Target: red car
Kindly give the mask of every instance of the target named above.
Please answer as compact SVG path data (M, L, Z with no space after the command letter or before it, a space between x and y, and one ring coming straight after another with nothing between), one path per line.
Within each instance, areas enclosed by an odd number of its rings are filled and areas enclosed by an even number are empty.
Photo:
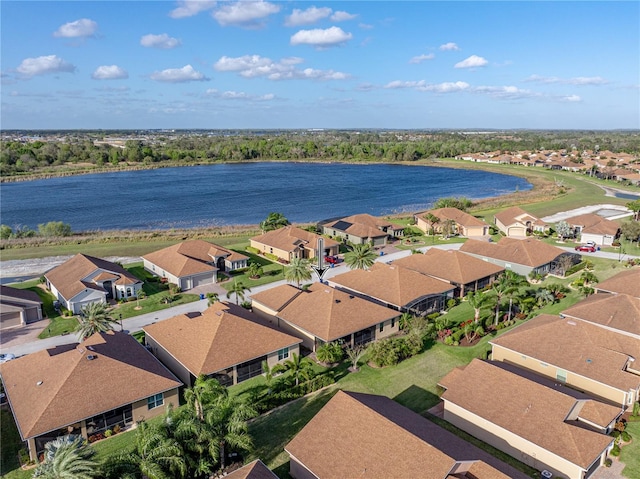
M340 261L339 260L337 256L325 256L324 259L325 262L331 264L336 264Z
M576 251L585 252L595 252L597 251L595 246L589 245L578 245L580 246L576 246L575 249Z

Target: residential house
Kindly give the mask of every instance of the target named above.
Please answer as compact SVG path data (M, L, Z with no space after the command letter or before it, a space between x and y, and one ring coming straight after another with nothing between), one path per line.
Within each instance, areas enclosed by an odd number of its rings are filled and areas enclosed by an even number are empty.
M179 406L178 388L183 384L134 338L124 333L111 331L94 334L81 343L55 347L26 355L0 365L0 373L12 412L22 440L27 442L31 459L36 460L47 442L66 434L78 434L90 440L95 435L118 426L122 428L128 427L139 421L163 414L169 405Z
M367 270L354 270L334 276L328 281L331 285L359 296L371 299L393 309L414 314L427 314L445 309L447 299L452 298L455 287L447 282L433 278L403 267L381 263L376 263Z
M283 285L252 295L252 306L255 312L260 312L280 328L290 334L302 338L302 345L313 352L322 344L337 341L351 346L363 344L389 336L399 331L399 312L370 301L320 283L313 283L307 290L302 291L289 285Z
M614 276L595 285L594 287L598 293L625 294L636 298L640 298L640 268L636 267L633 267L625 271L619 273Z
M262 362L266 360L270 367L289 358L292 353L299 353L300 339L277 330L240 306L222 302L216 302L202 313L182 314L144 327L146 343L155 356L189 387L200 374L216 378L224 386L234 385L263 373Z
M323 234L335 237L340 238L345 242L350 242L356 244L369 243L375 246L381 246L386 245L388 241L401 236L404 234L404 226L395 224L383 219L378 218L368 214L358 214L335 220L331 220L318 224Z
M411 478L432 479L507 479L522 479L528 477L435 424L387 397L353 392L338 391L284 448L290 457L290 476L296 479L368 478L373 479Z
M480 237L489 235L489 226L483 221L461 210L451 207L446 207L427 211L415 215L416 226L421 230L428 234L431 232L431 227L436 232L442 232L447 222L451 223L452 233L467 237ZM432 226L426 217L431 214L440 220Z
M143 286L143 282L118 264L83 254L77 254L66 262L52 269L44 274L47 286L55 297L66 308L74 313L78 314L84 306L93 303L100 302L104 303L112 299L116 300L120 299L135 298Z
M611 246L615 240L619 237L620 231L619 224L596 214L590 213L569 218L565 220L572 229L575 237L579 237L581 242L585 243L591 241L598 245L605 246Z
M233 271L247 267L249 258L246 256L218 245L201 240L191 240L176 244L148 254L142 257L145 269L156 275L167 279L169 283L175 284L183 290L191 289L201 285L216 283L218 271Z
M415 254L396 260L392 264L413 270L425 275L441 280L446 281L455 286L454 296L462 298L468 293L476 291L490 285L499 275L505 271L504 267L482 260L470 255L454 250L444 250L436 248L430 248L423 254Z
M42 302L38 294L33 291L0 285L0 330L19 327L43 319L42 306Z
M504 237L495 243L469 239L462 245L459 251L463 252L526 276L533 272L537 274L563 274L563 268L565 264L570 265L579 263L581 255L569 252L534 238L527 238L520 240L512 238Z
M339 252L339 243L331 239L323 237L317 234L290 225L279 229L267 232L263 234L250 239L250 245L261 253L274 255L282 261L289 262L294 258L311 259L316 258L320 255L325 256L336 256ZM323 240L323 251L318 251L320 238Z
M267 467L260 459L257 459L236 470L225 475L225 479L278 479L278 477L270 470Z
M539 232L543 232L548 229L548 225L538 218L528 213L519 207L515 206L506 209L500 212L495 215L495 225L508 237L519 238L523 238L535 231Z
M446 390L441 396L444 402L444 419L466 432L536 469L549 471L552 475L574 479L587 479L604 463L615 439L609 435L621 413L621 408L583 397L567 388L535 381L514 372L504 363L491 363L475 359L463 369L454 369L438 383Z
M598 293L589 296L572 306L562 312L564 316L595 324L607 329L613 331L633 337L637 340L640 340L640 298L621 293L617 294Z
M640 358L640 340L588 322L546 314L541 315L490 341L493 361L503 361L534 372L577 390L626 408L640 399L640 364L634 358Z

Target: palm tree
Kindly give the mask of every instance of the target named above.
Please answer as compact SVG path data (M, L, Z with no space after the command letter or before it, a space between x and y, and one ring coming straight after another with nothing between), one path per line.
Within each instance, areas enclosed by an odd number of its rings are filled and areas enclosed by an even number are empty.
M260 277L263 273L264 271L262 267L259 263L255 262L251 262L253 263L250 263L247 269L247 275L252 279L256 279Z
M477 324L479 322L481 310L486 306L490 298L490 297L481 292L477 291L475 292L471 292L466 295L466 298L469 304L474 310L474 324Z
M523 276L516 273L510 270L506 270L498 280L509 286L509 288L506 293L506 295L509 299L508 320L511 320L512 316L513 306L513 302L520 294L521 287L529 284L527 279Z
M204 410L207 404L213 402L219 397L227 394L227 389L216 380L201 373L196 379L192 387L185 389L184 394L185 401L189 407L200 421L204 421Z
M260 227L263 233L283 227L289 225L290 223L284 215L276 212L272 212L268 214L266 219L260 223Z
M441 219L432 213L429 213L425 215L424 214L423 219L425 219L429 226L429 231L428 233L433 236L433 241L435 241L435 225L439 223Z
M144 421L138 423L135 435L135 447L131 452L118 456L110 468L112 475L119 472L121 477L128 471L135 469L145 478L152 479L167 479L187 476L187 465L183 457L183 452L177 440L167 436L161 425L151 425Z
M79 323L76 329L81 342L97 332L104 332L113 330L117 320L113 318L109 315L108 305L106 303L96 302L87 305L82 308Z
M409 329L414 319L414 315L411 314L407 312L404 312L399 318L399 327L402 331L403 330Z
M371 244L367 243L363 243L361 244L354 244L350 246L350 250L344 256L345 263L352 269L358 269L367 270L374 264L377 257L376 253L372 248Z
M38 466L33 475L34 478L52 479L92 479L97 473L97 468L98 464L92 457L94 452L87 444L81 436L70 436L58 437L56 440L49 442L45 445L45 460Z
M262 370L264 374L265 378L265 382L267 386L268 390L268 394L271 394L271 385L275 375L283 371L284 367L280 364L276 364L271 368L266 360L262 360Z
M292 353L291 359L286 360L283 364L286 370L290 371L292 375L295 379L295 385L298 386L300 377L304 377L309 375L311 371L310 372L311 365L308 360L295 353Z
M536 302L539 307L543 307L547 304L555 302L555 296L552 292L545 288L541 288L536 291L535 296Z
M284 274L285 279L289 282L296 282L298 289L300 286L303 281L309 281L312 277L311 268L310 264L308 260L296 257L292 259L290 263L286 268Z
M583 271L581 274L580 278L585 286L589 286L594 283L598 283L599 281L596 275L591 271Z
M366 353L367 349L364 345L358 345L353 347L347 347L346 350L347 355L351 363L351 371L354 372L358 371L358 363L362 356Z
M243 283L234 279L233 285L226 295L227 299L229 299L233 293L234 295L235 293L236 305L238 305L240 299L245 300L245 292L251 292L250 288L245 287Z
M212 292L206 293L206 295L208 301L208 306L210 306L214 304L219 301L219 297L218 293Z
M503 297L513 292L515 288L506 282L496 281L491 286L491 290L494 296L495 300L495 318L494 325L497 325L499 321L499 317L501 302Z

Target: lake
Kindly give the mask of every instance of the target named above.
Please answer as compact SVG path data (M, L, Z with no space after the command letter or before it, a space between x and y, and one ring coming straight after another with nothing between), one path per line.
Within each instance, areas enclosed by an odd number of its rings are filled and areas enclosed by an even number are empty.
M313 222L328 218L361 213L367 213L377 216L428 209L438 198L454 196L481 199L529 189L533 186L522 178L476 170L381 164L366 164L270 163L239 163L95 174L2 184L0 188L1 223L11 226L22 225L36 229L38 224L59 221L70 224L73 231L124 229L160 229L255 224L265 219L269 212L280 212L293 222Z

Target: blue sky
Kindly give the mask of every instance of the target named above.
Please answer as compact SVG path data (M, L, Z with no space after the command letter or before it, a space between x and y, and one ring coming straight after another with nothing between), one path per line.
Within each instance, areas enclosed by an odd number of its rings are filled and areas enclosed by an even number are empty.
M131 1L1 1L1 129L288 128L484 128L593 129L640 128L640 2L499 1L495 2L363 1Z

